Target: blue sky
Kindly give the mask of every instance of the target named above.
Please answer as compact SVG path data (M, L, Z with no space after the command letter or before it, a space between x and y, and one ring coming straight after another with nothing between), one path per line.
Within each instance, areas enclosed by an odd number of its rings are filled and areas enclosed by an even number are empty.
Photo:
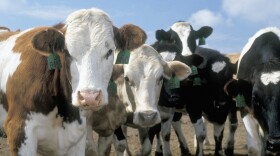
M46 25L50 26L65 20L68 14L78 9L95 7L103 10L109 14L115 26L120 27L125 24L131 23L139 26L146 31L148 38L147 43L151 44L156 41L154 35L156 30L161 29L168 30L173 23L180 20L190 22L195 30L205 25L212 26L214 30L212 35L208 37L206 47L212 48L218 50L223 53L240 52L251 36L257 31L265 27L272 26L280 27L280 0L0 0L0 26L6 26L13 30L19 29L23 30L31 27L42 26Z

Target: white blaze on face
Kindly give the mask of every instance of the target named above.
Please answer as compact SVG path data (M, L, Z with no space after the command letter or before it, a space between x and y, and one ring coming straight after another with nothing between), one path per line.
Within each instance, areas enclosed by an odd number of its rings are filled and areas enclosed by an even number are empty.
M161 57L162 55L163 60L167 62L172 61L174 60L176 56L176 52L163 51L165 52L160 52Z
M271 83L273 84L277 84L280 80L280 71L273 71L275 72L266 73L262 73L260 78L262 83L265 85L267 85Z
M115 48L113 28L112 23L108 16L103 11L96 9L88 9L90 10L83 9L85 10L80 10L73 13L67 18L66 24L67 30L65 35L66 39L65 39L67 48L73 60L71 67L71 74L73 77L72 81L73 93L72 98L73 104L78 106L79 104L77 97L79 91L91 91L96 92L101 91L102 95L101 105L108 103L108 96L107 89L110 78L112 73L113 65L113 54L111 54Z
M219 62L216 62L212 64L212 71L218 73L224 69L226 65L227 64L223 61Z
M183 56L187 56L192 54L191 49L190 51L188 43L187 41L191 32L191 27L189 23L183 22L178 22L174 24L171 27L171 29L177 33L182 43L183 48L182 53Z

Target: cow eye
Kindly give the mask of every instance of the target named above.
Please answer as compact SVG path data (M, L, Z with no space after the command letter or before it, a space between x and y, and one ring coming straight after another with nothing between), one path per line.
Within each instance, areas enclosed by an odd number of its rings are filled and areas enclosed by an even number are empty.
M125 81L128 82L129 82L129 78L127 77L125 77Z
M163 76L162 76L158 79L158 83L161 83L163 80Z
M105 54L105 58L108 59L110 55L111 56L113 52L113 50L111 49L109 49L107 53Z

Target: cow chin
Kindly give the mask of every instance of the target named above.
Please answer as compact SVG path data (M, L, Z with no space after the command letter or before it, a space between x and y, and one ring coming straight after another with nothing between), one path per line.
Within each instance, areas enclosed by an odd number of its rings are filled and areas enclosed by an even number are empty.
M144 128L147 127L151 127L161 122L160 116L158 111L143 111L141 112L135 112L133 118L133 122L134 124Z

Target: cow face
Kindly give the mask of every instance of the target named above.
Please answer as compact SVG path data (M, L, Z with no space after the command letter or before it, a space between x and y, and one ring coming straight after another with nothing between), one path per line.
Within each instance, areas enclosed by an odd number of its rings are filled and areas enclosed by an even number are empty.
M112 23L109 18L105 13L100 10L96 9L92 9L88 10L81 10L73 13L67 18L66 25L66 31L65 35L66 39L66 45L69 52L72 58L71 68L72 82L73 93L72 94L72 101L73 105L86 109L91 109L95 110L108 103L108 98L107 87L112 73L113 63L113 52L115 48L114 38L113 27Z
M178 76L180 80L186 78L191 72L190 68L186 65L179 62L174 61L167 63L161 59L160 55L151 47L147 45L144 45L132 51L130 56L129 63L123 65L124 74L123 77L123 84L118 84L118 88L124 88L120 96L127 105L127 110L133 116L129 116L130 119L135 125L143 127L149 127L155 124L160 122L160 116L157 107L158 102L163 79L164 78L170 79L174 71Z
M194 53L197 45L196 42L197 39L200 39L208 37L212 32L214 30L210 27L206 26L202 27L198 30L194 30L190 24L185 22L175 22L171 27L169 31L159 30L156 33L156 37L158 41L162 40L177 44L178 48L179 47L182 54L182 55L186 56L190 55Z
M280 63L271 62L256 69L254 73L254 76L252 92L252 100L251 107L253 110L254 115L267 135L267 150L274 152L280 152L280 112L279 114L280 106L280 96L279 98L280 90Z

